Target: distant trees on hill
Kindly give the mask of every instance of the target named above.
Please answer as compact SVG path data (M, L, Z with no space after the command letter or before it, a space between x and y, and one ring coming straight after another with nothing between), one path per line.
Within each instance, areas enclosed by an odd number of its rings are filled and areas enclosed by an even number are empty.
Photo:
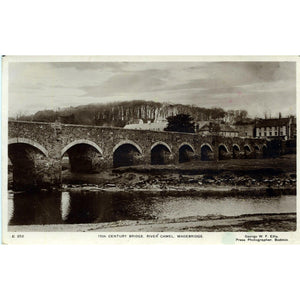
M138 100L132 101L114 102L106 104L96 104L84 105L76 107L71 107L58 110L43 110L31 115L22 115L17 117L18 120L42 122L52 122L59 121L63 123L103 126L108 126L123 127L127 124L134 123L136 119L141 119L145 122L154 122L160 120L167 119L168 117L181 114L190 115L195 122L200 121L205 121L227 119L227 118L239 120L243 118L243 112L242 114L237 111L226 112L221 108L206 108L188 105L163 103L159 102Z

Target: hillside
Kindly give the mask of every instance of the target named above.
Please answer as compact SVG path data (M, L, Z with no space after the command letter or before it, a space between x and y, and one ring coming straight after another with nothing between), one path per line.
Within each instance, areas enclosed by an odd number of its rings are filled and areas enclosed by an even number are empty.
M131 101L102 104L92 104L66 108L54 111L55 110L47 110L39 111L33 115L19 116L18 120L34 121L39 122L51 122L60 121L67 124L78 124L104 126L124 127L127 124L135 123L138 119L142 119L144 123L149 122L156 122L160 120L164 120L169 116L175 115L181 113L191 115L195 121L203 121L221 119L225 119L230 122L235 122L247 117L247 111L225 111L220 108L206 108L188 105L162 103L160 102L137 100Z

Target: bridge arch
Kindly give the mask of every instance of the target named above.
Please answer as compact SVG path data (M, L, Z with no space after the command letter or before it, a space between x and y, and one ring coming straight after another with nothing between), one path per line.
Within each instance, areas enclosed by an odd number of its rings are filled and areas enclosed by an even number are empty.
M232 147L238 149L238 151L241 151L240 146L237 144L233 144Z
M245 152L246 150L250 152L252 152L252 149L249 144L245 144L244 147Z
M209 161L214 159L213 149L211 145L207 143L203 143L200 148L201 154L201 160L204 161Z
M68 167L69 165L72 172L81 173L97 173L103 166L103 153L100 147L94 142L89 140L83 139L79 139L71 142L64 147L61 152L62 161L62 165L63 169Z
M140 146L134 142L130 140L123 140L113 147L113 166L115 167L130 166L139 164L142 162L142 158L143 152Z
M158 141L151 146L151 164L154 165L162 165L170 163L172 153L171 149L168 144L164 143L166 142Z
M181 163L191 161L192 157L195 153L195 151L193 147L190 143L185 143L187 142L183 143L179 146L179 163Z
M223 160L229 158L229 151L226 145L222 143L218 145L218 156L219 160Z
M252 149L249 144L245 144L244 147L244 154L245 158L251 158L253 156L252 151Z
M213 150L212 146L208 143L203 143L200 148L202 149L205 145L206 146L213 152Z
M11 170L13 179L12 184L12 189L17 191L20 190L26 190L35 189L41 187L46 187L47 183L43 182L43 170L47 167L48 159L48 152L43 146L36 142L29 139L23 138L14 138L8 140L8 155L12 168Z
M225 144L221 143L218 145L219 148L222 147L226 150L226 152L230 153L229 152L228 148Z
M262 147L263 158L266 158L268 154L267 151L268 149L266 144L263 144Z
M260 158L264 155L261 153L261 147L260 149L259 145L255 144L254 147L254 158Z
M240 150L240 146L237 144L233 144L232 149L233 159L239 158L241 149Z
M47 158L48 156L48 151L40 144L32 140L25 138L13 138L8 140L8 145L15 144L27 144L32 146L36 148L42 152Z
M186 146L185 145L190 147L195 154L195 149L194 148L191 144L187 142L183 142L179 147L179 150L182 146Z
M151 147L151 150L153 150L153 148L154 148L158 145L163 145L168 149L170 153L172 152L170 146L166 143L161 141L157 141L159 142L155 142Z
M143 152L140 146L133 141L129 140L123 140L121 141L113 147L113 151L112 151L113 153L121 146L126 144L130 144L137 148L141 155L142 153L143 155Z
M72 147L79 144L87 144L93 147L98 150L98 152L102 155L103 155L103 151L101 149L97 144L92 141L84 139L78 139L80 140L75 140L64 147L61 152L61 157Z

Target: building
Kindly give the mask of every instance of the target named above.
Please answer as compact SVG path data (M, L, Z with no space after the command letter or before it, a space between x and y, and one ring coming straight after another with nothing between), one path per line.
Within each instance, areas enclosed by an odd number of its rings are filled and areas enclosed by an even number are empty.
M168 122L166 120L165 122L149 123L151 122L146 123L142 123L140 122L137 124L128 124L124 126L124 129L130 129L147 130L160 131L164 131L164 130L167 126Z
M234 128L226 124L211 123L207 123L198 130L198 133L204 136L211 135L218 135L228 137L237 137L238 135L238 131Z
M200 129L204 126L209 124L209 121L195 121L195 131L196 133L199 132Z
M261 138L267 138L272 139L279 138L285 140L291 139L295 138L296 134L296 121L295 117L281 118L280 116L279 118L273 119L261 119L256 122L256 137Z
M255 137L255 123L253 120L252 122L242 123L236 123L234 126L234 127L238 132L238 136L241 137L251 138Z
M296 139L297 131L297 127L296 118L294 117L292 117L290 128L291 128L291 134L290 138L292 139Z
M220 124L220 129L221 127L220 133L222 136L233 137L237 137L238 135L238 131L234 128L226 124Z

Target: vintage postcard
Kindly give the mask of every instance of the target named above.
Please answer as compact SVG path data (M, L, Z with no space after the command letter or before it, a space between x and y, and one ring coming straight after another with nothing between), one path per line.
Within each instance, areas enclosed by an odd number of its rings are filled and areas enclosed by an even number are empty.
M5 56L2 60L2 222L3 244L65 243L178 243L217 244L300 244L299 219L299 206L297 200L297 96L299 99L299 57L293 56L264 57L130 56L43 57Z

